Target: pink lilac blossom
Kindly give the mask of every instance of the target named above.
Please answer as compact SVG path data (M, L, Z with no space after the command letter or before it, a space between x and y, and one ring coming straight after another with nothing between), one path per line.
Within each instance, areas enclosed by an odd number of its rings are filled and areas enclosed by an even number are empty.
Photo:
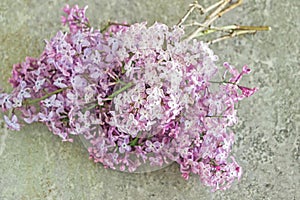
M234 134L227 129L237 123L235 104L239 101L254 94L258 90L239 85L242 76L250 73L250 69L244 65L242 73L227 63L223 63L226 71L221 82L212 81L219 70L215 63L218 58L205 42L195 40L188 42L183 39L185 33L183 29L177 26L171 28L158 22L148 27L146 22L129 25L112 25L104 32L91 27L85 13L87 8L71 7L67 6L63 9L67 16L62 17L62 23L69 26L70 33L58 32L51 40L46 42L46 46L39 58L26 58L25 62L14 65L10 82L14 89L10 94L0 93L0 105L3 112L13 109L11 118L4 116L8 128L19 131L21 127L15 112L20 111L19 118L27 123L42 122L56 135L60 136L63 141L72 141L72 136L79 135L89 142L88 152L94 161L102 163L105 167L133 172L141 165L147 162L156 167L174 161L178 163L183 178L188 179L191 174L197 174L204 185L211 186L213 191L227 189L236 178L240 179L242 170L233 157L228 158L234 141Z

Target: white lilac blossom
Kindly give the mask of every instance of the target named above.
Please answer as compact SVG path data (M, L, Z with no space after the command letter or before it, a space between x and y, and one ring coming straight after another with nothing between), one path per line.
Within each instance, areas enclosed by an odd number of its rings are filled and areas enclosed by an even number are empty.
M8 127L14 130L20 130L20 125L15 112L20 111L19 118L28 124L37 121L46 124L53 133L61 137L64 141L73 141L70 136L82 135L89 143L88 153L93 161L102 163L105 167L133 172L141 165L147 162L154 166L160 166L171 161L178 162L183 177L187 180L191 173L199 176L201 181L214 190L227 189L236 178L240 178L242 170L233 157L228 159L235 135L227 128L237 123L235 104L244 98L251 96L257 89L238 85L241 77L251 71L246 65L241 72L227 63L224 64L226 71L221 82L213 81L219 69L215 62L218 58L205 42L196 40L188 41L183 39L185 34L184 29L178 26L170 27L164 24L158 23L148 26L146 22L129 25L114 24L102 32L91 27L85 15L86 8L65 6L64 11L67 15L62 18L62 23L69 26L71 32L65 33L60 31L48 42L40 58L27 58L24 63L13 65L13 75L10 81L14 89L11 94L0 93L0 106L4 112L13 108L11 119L5 115L5 121Z
M4 120L6 124L8 127L9 128L12 130L15 130L19 131L20 129L20 124L18 123L18 119L16 115L13 115L11 119L9 119L5 114L4 116Z

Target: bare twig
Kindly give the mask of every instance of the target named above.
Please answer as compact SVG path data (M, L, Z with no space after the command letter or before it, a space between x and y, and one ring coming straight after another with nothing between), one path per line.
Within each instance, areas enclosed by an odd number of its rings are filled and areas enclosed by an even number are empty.
M238 0L238 1L230 6L219 13L219 17L220 17L227 12L230 12L228 11L232 10L242 4L243 0Z
M223 3L224 3L225 0L222 0L214 4L203 10L204 13L207 13L219 6Z
M228 39L239 36L240 35L250 34L254 34L258 31L256 30L242 30L238 31L233 31L231 34L222 36L213 40L209 41L208 40L208 44L212 44Z
M210 19L213 18L219 14L227 5L228 3L229 5L230 0L223 0L221 4L210 14L206 17L206 19Z
M205 10L203 6L201 5L196 1L194 3L194 7L197 8L200 13L200 15L204 14L205 12Z
M181 25L184 27L190 27L194 26L203 27L208 27L204 25L205 24L200 23L193 21L195 22L193 22L189 24Z
M106 31L107 31L108 28L113 25L124 26L130 27L129 26L131 25L129 24L115 22L111 22L113 21L108 20L106 24L100 31L102 33Z
M267 26L241 26L235 25L236 28L234 29L239 30L250 30L263 31L267 31L271 30L271 27Z
M223 10L222 10L218 13L210 18L208 19L211 19L207 21L208 25L209 25L214 21L222 16L226 13L232 10L240 5L241 5L243 0L238 0L237 2L231 5Z
M194 10L196 7L196 5L199 5L197 1L196 1L192 4L190 4L190 7L186 13L180 20L177 24L178 26L182 25Z
M196 0L193 4L190 4L190 8L186 14L181 20L178 24L182 25L196 8L200 11L200 14L208 14L202 23L197 22L193 22L188 24L183 25L183 27L190 27L194 26L199 27L191 33L186 39L188 41L197 37L217 32L223 32L228 34L212 40L207 43L211 44L241 35L249 34L253 34L259 31L267 31L272 29L268 26L249 26L229 25L221 27L217 27L210 25L215 21L226 13L232 10L242 4L243 0L238 0L232 4L232 0L220 0L207 8L202 7Z
M235 3L226 8L226 7L230 1L231 0L224 0L216 9L216 10L211 13L211 14L207 16L205 20L202 24L203 24L206 26L208 26L212 24L215 20L219 18L226 13L240 5L242 2L242 0L239 0ZM198 37L199 33L205 30L205 27L200 27L194 31L187 39L188 41L196 37Z
M209 12L212 10L228 1L228 2L231 0L220 0L220 1L212 5L207 8L205 8L198 3L198 1L194 1L194 3L190 4L189 7L190 7L185 14L180 20L177 25L180 26L182 25L194 10L197 9L199 10L201 15Z
M187 25L193 25L202 27L206 28L206 29L200 32L196 37L198 37L206 35L217 32L222 32L229 33L230 37L228 37L228 34L224 39L223 36L219 39L213 40L215 42L211 42L211 41L208 43L216 43L217 41L221 41L225 39L234 37L235 36L248 33L250 34L251 33L259 31L266 31L271 30L271 28L267 26L248 26L230 25L222 27L206 26L202 24L196 22Z
M184 26L184 27L193 26L197 26L205 28L204 32L208 30L211 31L220 31L229 32L235 30L250 30L263 31L267 31L272 29L268 26L247 26L233 25L229 25L221 27L209 26L204 25L206 24L202 24L197 22L193 22L193 23L185 25Z

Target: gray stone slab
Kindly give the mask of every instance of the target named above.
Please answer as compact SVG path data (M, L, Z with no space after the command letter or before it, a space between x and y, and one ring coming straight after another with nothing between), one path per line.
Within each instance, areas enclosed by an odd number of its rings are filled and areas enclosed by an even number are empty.
M273 199L300 199L300 165L299 161L300 149L299 123L300 119L300 85L299 38L300 0L281 1L259 0L245 0L243 5L220 19L221 24L235 23L249 25L272 25L272 31L225 41L211 46L220 57L220 62L227 61L240 68L247 63L253 70L251 77L244 79L244 83L261 88L257 94L239 104L239 124L235 127L236 141L233 152L244 169L242 180L227 191L212 194L198 182L197 177L193 177L188 182L182 179L176 164L155 172L143 174L128 174L105 169L100 165L88 160L88 154L80 142L76 140L73 144L63 143L43 126L38 124L27 126L20 132L10 132L0 127L0 200L22 199L26 200L51 199L75 200L80 199L114 199L171 200L192 199ZM0 86L9 89L7 82L10 75L11 66L15 63L22 62L26 56L39 56L44 47L43 39L48 39L61 28L60 21L61 9L66 1L56 0L0 0ZM85 1L89 6L88 14L93 24L100 24L108 19L121 21L136 22L146 20L150 23L158 21L172 25L178 21L178 17L183 15L189 1L173 0L151 0L146 1L120 0L99 0L97 1ZM81 1L67 1L71 4L76 2L82 5Z

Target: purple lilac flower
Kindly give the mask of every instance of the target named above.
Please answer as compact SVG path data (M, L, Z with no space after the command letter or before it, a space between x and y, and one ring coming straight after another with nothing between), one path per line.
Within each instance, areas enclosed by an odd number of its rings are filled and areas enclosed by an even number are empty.
M154 166L159 166L174 161L178 163L183 178L188 179L191 174L196 174L204 184L211 187L213 191L228 189L235 179L241 177L242 170L233 157L229 160L230 153L234 140L234 135L227 128L237 123L237 112L234 106L237 102L254 94L258 89L239 85L241 78L252 71L245 65L241 72L228 63L224 63L225 72L221 84L214 84L213 80L218 71L216 64L218 58L205 42L195 40L191 42L184 40L184 30L176 25L172 28L158 22L148 27L146 22L129 25L112 24L104 33L91 27L85 13L87 8L71 7L66 5L63 10L67 16L62 17L62 23L68 26L70 31L65 33L60 31L46 43L45 49L39 58L26 58L25 62L14 65L10 82L14 89L10 94L0 92L0 106L4 112L13 109L21 113L20 117L27 123L39 121L47 125L50 130L64 141L72 141L71 135L79 135L90 143L88 150L91 159L102 164L107 168L134 171L141 165L147 163ZM9 129L20 130L17 116L13 114L11 118L3 116Z
M3 110L7 110L11 108L12 107L12 103L10 99L11 97L10 95L5 93L1 93L0 96L0 105Z
M20 124L18 122L17 116L15 115L14 114L10 120L5 114L4 116L4 120L8 128L12 130L20 131Z

